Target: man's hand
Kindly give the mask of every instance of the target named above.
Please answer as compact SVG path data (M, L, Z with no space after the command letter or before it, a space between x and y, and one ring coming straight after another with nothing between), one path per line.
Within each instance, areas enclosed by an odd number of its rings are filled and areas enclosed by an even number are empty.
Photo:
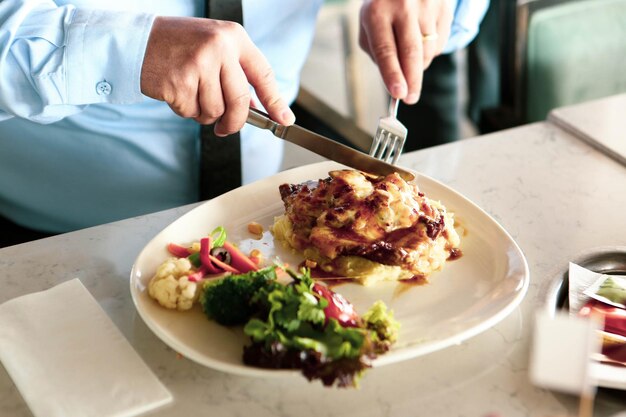
M167 102L174 112L183 117L192 118L202 124L215 123L215 135L224 136L239 131L246 121L251 100L249 85L253 86L261 103L273 120L286 125L293 124L295 117L279 93L272 69L266 59L251 41L241 25L231 22L197 18L157 17L150 34L141 72L141 92L147 96Z
M384 82L391 96L402 99L406 104L413 104L418 101L421 90L423 72L430 64L433 58L441 53L449 37L453 14L449 0L366 0L361 8L359 42L363 50L369 54L378 66Z

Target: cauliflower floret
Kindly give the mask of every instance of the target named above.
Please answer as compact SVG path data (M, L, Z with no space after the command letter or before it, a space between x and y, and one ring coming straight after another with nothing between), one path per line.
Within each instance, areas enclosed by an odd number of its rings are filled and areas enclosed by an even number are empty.
M163 306L170 309L189 310L198 298L199 294L199 287L197 283L189 280L188 275L193 272L191 262L185 258L170 258L159 266L155 274L150 281L148 287L148 294Z

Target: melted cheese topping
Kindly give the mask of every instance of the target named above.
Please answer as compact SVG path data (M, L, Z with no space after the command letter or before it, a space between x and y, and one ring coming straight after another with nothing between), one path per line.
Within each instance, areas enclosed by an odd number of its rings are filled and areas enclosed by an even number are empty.
M440 203L430 200L420 192L415 184L409 184L395 173L384 177L373 176L352 170L337 170L329 173L329 178L298 184L283 184L280 188L281 196L285 204L285 216L277 220L272 230L276 237L285 241L298 251L312 253L315 260L325 265L332 264L345 272L345 259L340 262L332 262L341 257L360 257L379 264L397 267L409 274L393 274L398 279L427 274L442 267L451 250L459 246L459 238L454 229L453 217Z

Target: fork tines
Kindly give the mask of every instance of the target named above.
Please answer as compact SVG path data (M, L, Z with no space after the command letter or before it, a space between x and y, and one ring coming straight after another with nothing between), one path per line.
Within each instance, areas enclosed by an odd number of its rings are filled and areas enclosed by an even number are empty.
M389 116L380 118L377 130L372 143L369 154L374 157L381 160L392 164L396 163L402 151L408 132L406 128L396 117L399 100L392 98L389 105Z
M378 159L395 164L399 156L401 149L398 148L401 143L401 140L399 136L393 134L389 131L379 126L370 150L370 155Z

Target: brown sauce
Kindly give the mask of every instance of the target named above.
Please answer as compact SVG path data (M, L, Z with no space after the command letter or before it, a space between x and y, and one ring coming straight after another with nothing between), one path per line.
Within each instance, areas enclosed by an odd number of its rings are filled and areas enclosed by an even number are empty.
M356 280L352 278L343 277L341 278L334 278L318 279L324 282L329 288L333 288L340 285L348 283L352 283L356 281Z
M418 286L425 285L428 283L427 277L423 275L416 275L408 279L398 280L398 284L395 289L393 295L394 298L401 295L414 286Z
M450 252L450 254L447 260L452 261L458 259L463 256L463 254L460 248L452 248Z
M426 276L422 275L414 275L412 278L399 280L398 282L401 284L408 285L423 285L428 283Z

